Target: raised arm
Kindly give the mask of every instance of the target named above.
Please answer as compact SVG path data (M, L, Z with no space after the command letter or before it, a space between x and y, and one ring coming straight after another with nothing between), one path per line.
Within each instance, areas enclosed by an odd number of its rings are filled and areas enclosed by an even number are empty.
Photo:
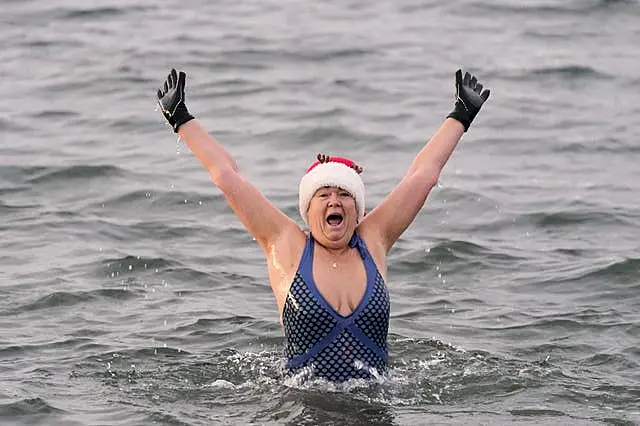
M459 69L456 73L456 102L453 110L432 137L416 156L406 174L401 181L385 199L370 213L366 216L361 225L362 233L372 235L387 254L395 242L414 219L422 207L431 189L437 182L441 171L456 147L463 134L467 130L483 104L489 98L490 90L483 90L482 84L478 83L476 78L468 73L463 76Z
M225 196L230 206L247 229L254 237L263 249L267 249L285 230L298 226L294 222L272 204L259 190L242 175L235 161L219 142L211 136L188 111L184 102L185 96L184 90L186 77L184 72L177 73L173 68L162 88L159 89L157 95L160 107L165 117L175 132L179 134L202 164L209 172L213 181Z

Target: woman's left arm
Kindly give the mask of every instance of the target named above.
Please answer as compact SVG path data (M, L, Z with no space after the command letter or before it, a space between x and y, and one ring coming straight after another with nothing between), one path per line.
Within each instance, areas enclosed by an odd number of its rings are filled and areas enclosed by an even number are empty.
M456 74L456 101L454 109L427 143L416 156L409 169L401 181L381 203L365 217L359 228L360 232L364 235L375 234L374 238L381 244L387 254L395 242L415 218L422 207L430 191L436 184L443 168L456 147L462 136L468 129L471 123L490 94L475 78L467 73L463 77L460 69Z

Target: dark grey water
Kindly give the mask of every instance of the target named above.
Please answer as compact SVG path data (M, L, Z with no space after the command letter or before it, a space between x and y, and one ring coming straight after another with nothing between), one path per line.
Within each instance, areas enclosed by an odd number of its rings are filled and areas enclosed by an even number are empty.
M1 18L0 186L0 425L418 424L637 424L640 420L640 190L639 154L640 2L619 0L437 1L154 1L4 0ZM236 158L244 172L281 208L297 220L297 181L318 151L348 155L364 166L370 209L396 185L416 153L452 108L453 74L460 65L478 74L493 95L454 155L424 209L391 253L389 275L392 309L390 344L392 376L381 384L353 383L339 389L326 383L296 383L282 380L282 333L261 252L230 211L204 171L155 110L154 92L173 65L188 71L188 106Z

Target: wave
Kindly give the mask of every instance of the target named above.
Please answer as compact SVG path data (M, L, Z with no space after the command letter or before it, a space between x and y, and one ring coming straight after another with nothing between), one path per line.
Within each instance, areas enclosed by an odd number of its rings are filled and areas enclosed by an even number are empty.
M132 12L143 12L151 9L152 8L139 5L132 5L134 6L122 7L97 7L92 9L90 8L79 8L66 10L62 13L57 14L57 19L76 19L81 20L94 19L109 19L114 17L128 14Z
M222 203L226 207L224 201L224 197L221 192L210 193L204 194L195 192L175 191L156 191L134 190L119 195L94 202L88 205L91 208L97 208L101 209L105 206L116 207L114 208L125 207L130 208L132 204L143 202L146 204L150 202L153 207L170 207L190 205L200 206L210 204Z
M157 241L172 241L178 238L198 237L205 233L210 232L210 228L201 224L194 224L174 225L168 224L168 220L147 221L131 224L121 224L110 222L108 218L99 220L91 225L93 232L111 239L125 243L132 241L142 240ZM101 208L101 214L107 215L103 213ZM131 209L132 205L127 207ZM216 231L217 233L223 231Z
M614 80L616 77L608 73L600 71L593 67L587 65L575 64L566 64L558 66L544 66L535 68L520 68L516 69L495 71L496 78L515 81L523 81L539 83L541 81L548 81L551 79L556 79L561 81L590 80Z
M596 279L600 282L609 282L613 279L619 282L629 284L635 284L633 288L640 288L640 258L626 258L626 259L613 262L606 266L571 279L571 281L575 281Z
M90 338L77 337L69 339L37 344L33 344L11 345L0 348L0 357L24 357L30 354L37 354L42 356L43 351L50 351L68 349L75 349L92 341Z
M79 304L85 304L103 301L118 301L132 299L139 296L134 291L126 289L113 289L102 289L90 291L78 291L74 292L66 291L56 291L39 298L33 302L18 306L10 310L0 313L0 316L9 316L18 315L27 312L54 308L69 307Z
M12 182L14 183L26 181L44 173L50 172L51 168L44 166L30 166L8 165L0 165L0 177L3 182Z
M76 179L98 179L124 176L127 172L123 169L119 167L111 165L74 165L65 167L50 167L38 168L38 175L27 179L27 182L33 184L40 184L58 181L64 181Z
M288 50L270 48L258 49L251 48L237 49L233 50L229 49L220 52L222 58L226 58L228 62L232 63L240 59L269 59L270 62L277 59L286 60L290 60L296 63L327 61L332 59L355 58L360 58L377 53L375 49L359 48L355 47L333 46L325 44L312 49Z
M528 72L531 75L536 77L543 76L556 76L573 80L577 78L592 78L596 79L613 78L613 77L605 73L598 71L592 67L581 65L563 65L565 66L549 67L544 67L535 69Z
M0 213L8 213L20 211L27 209L35 209L43 207L41 204L24 204L20 205L14 204L8 204L0 201ZM2 195L4 191L0 190L0 195Z
M496 250L473 242L462 240L440 240L435 245L423 250L414 250L390 259L389 267L395 271L407 273L424 271L426 267L438 266L439 267L455 265L457 273L463 268L493 267L500 266L522 260L522 258L506 252Z
M594 210L590 211L582 210L583 211L566 210L554 212L539 212L522 215L517 219L531 223L540 228L553 228L577 225L584 225L588 224L597 225L613 224L622 225L626 225L635 224L630 220L609 211L598 211Z
M61 414L66 412L51 405L44 399L37 397L35 398L29 398L9 403L0 404L0 421L4 422L13 419L18 422L15 424L28 424L29 420L23 416Z
M583 365L591 367L601 366L605 366L609 367L614 366L619 369L630 371L640 371L640 364L629 357L629 356L618 353L596 353L596 354L587 356L586 358L581 361ZM629 379L634 380L631 377Z
M489 232L494 233L521 227L532 227L544 230L558 231L578 226L583 227L588 226L597 229L604 226L612 226L637 227L640 222L640 215L628 209L612 207L604 211L602 206L579 202L573 202L555 211L543 211L519 213L504 212L497 219L469 225L467 230L472 233L483 232ZM578 250L572 253L578 254L582 252ZM515 261L518 257L511 254ZM569 254L572 249L567 249Z
M41 110L32 114L31 117L35 119L43 119L45 120L49 119L54 120L58 120L73 117L77 117L81 115L78 112L69 110L59 109L61 110Z
M313 415L313 407L340 404L343 414L371 423L387 412L372 408L405 407L413 412L422 414L467 405L509 403L516 415L539 416L551 415L577 419L563 409L565 403L575 406L571 399L577 392L597 403L596 408L606 406L620 411L637 402L638 387L634 385L623 388L616 378L598 376L599 366L589 366L590 374L580 373L582 365L566 358L522 359L458 347L437 339L416 339L390 335L391 372L379 381L350 381L341 385L313 379L297 381L285 378L280 338L257 346L255 350L240 350L233 342L225 348L211 350L208 346L198 351L186 352L175 347L145 347L106 351L85 355L71 367L70 380L82 379L113 399L123 398L129 405L152 406L178 404L188 412L190 406L214 408L222 404L251 404L253 408L250 414L261 421L287 418L297 424ZM537 400L553 389L561 389L554 396L557 402L527 413L529 406L526 401ZM225 320L235 321L238 326L253 319L246 316L219 318L223 326ZM205 319L192 324L204 331L213 324ZM320 415L327 419L327 410L321 410Z
M579 267L569 269L562 276L556 271L554 276L532 281L532 285L539 291L546 287L549 291L572 292L579 288L583 291L589 288L589 293L585 293L583 297L618 299L633 295L640 287L640 258L626 258L621 260L608 260L603 264L602 259L590 262L581 261ZM571 287L562 286L561 284L570 284Z
M182 266L176 261L163 258L157 258L138 256L126 255L126 256L114 258L109 258L101 260L100 265L97 269L98 275L103 276L123 275L130 274L138 274L142 271L165 271L174 269L178 269Z
M494 13L507 14L524 14L538 17L542 15L564 15L568 14L576 16L580 16L579 14L590 12L609 11L621 5L634 5L638 3L632 0L572 0L574 1L557 2L552 5L541 3L542 4L530 3L514 3L478 2L474 3L474 7L480 8Z

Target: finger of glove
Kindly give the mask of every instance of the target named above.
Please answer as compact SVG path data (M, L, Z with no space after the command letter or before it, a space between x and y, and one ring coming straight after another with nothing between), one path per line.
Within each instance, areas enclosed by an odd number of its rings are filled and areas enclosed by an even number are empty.
M459 94L461 90L462 78L462 73L461 69L458 69L456 73L455 90L456 100L459 96Z
M183 94L185 86L186 82L186 76L185 72L181 71L178 76L177 84L179 92Z
M159 89L158 88L157 94L157 98L160 100L163 96L163 92Z
M480 83L478 83L475 88L476 89L474 89L476 93L480 94L483 88L483 85Z
M486 101L489 98L490 94L490 89L485 89L483 93L482 91L481 98L484 100L482 101Z
M171 80L170 78L171 83L171 87L176 87L178 80L177 71L174 69L172 69L170 76L171 76Z
M469 73L467 72L465 72L463 80L463 84L466 86L468 86L470 82L470 77L471 77Z
M169 89L168 85L168 81L165 81L165 82L163 87L164 91L163 93L165 94L167 93Z

